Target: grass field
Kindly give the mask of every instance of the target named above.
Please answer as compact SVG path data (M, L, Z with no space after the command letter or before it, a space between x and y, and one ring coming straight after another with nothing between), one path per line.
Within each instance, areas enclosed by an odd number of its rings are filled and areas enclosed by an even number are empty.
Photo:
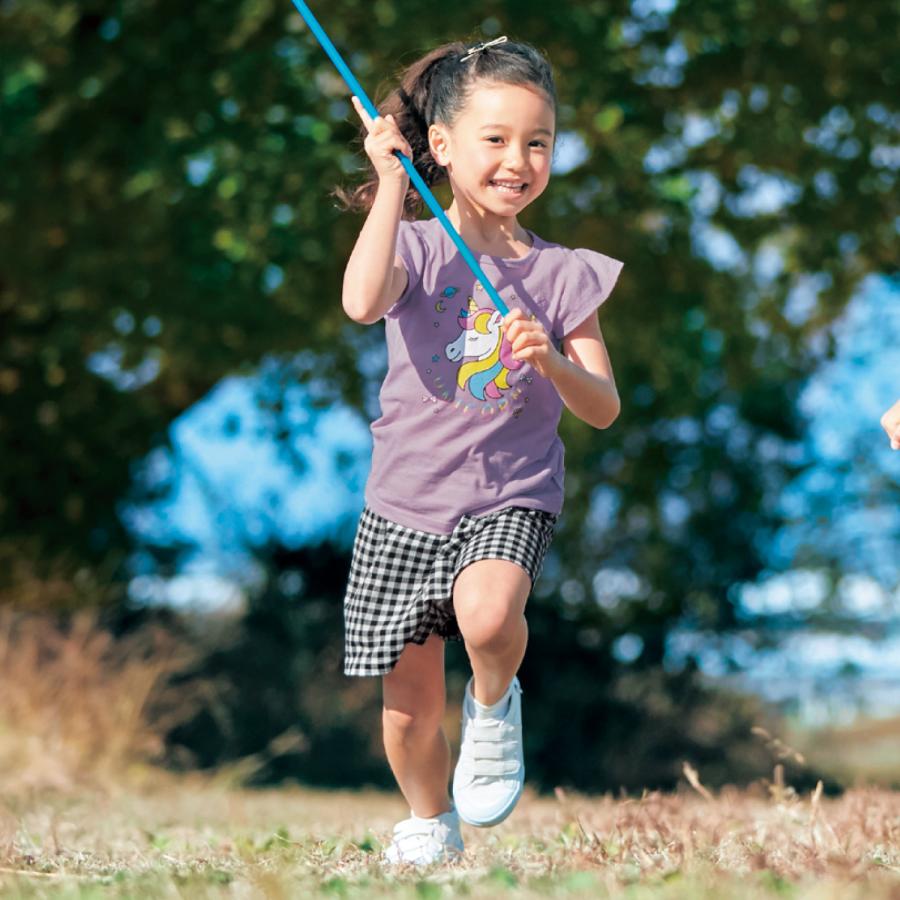
M0 898L121 898L485 897L709 898L809 898L813 900L900 900L900 793L860 786L832 799L818 790L798 795L776 765L771 780L747 790L706 791L700 774L685 764L681 792L631 797L536 796L527 790L511 818L492 830L463 829L467 853L461 862L424 871L383 869L378 855L395 822L409 815L399 793L321 792L296 787L253 791L242 787L257 761L246 757L212 776L171 774L151 764L162 744L160 723L145 718L146 701L170 661L153 646L118 645L84 618L64 632L39 620L22 620L0 613ZM846 768L846 785L870 774L897 785L898 719L808 739L804 754ZM798 752L759 729L777 759L801 759Z
M4 897L248 897L285 898L311 896L486 897L769 898L900 899L900 794L860 788L834 800L813 794L804 798L776 785L756 792L724 791L714 797L690 788L673 796L649 792L640 798L537 797L527 791L510 820L491 830L464 829L467 854L462 862L423 870L392 871L381 868L377 856L395 821L408 815L399 794L315 792L297 788L257 791L233 788L223 781L151 773L143 785L59 791L38 790L6 795L0 806L0 894Z

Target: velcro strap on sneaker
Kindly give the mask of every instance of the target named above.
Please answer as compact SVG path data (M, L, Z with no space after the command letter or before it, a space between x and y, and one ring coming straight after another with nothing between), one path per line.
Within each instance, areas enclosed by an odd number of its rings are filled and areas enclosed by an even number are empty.
M451 837L449 827L442 823L414 817L403 821L393 827L393 849L404 861L424 862L432 858L437 859L441 853L449 854L455 852L455 848L448 842Z
M476 776L489 776L494 777L508 775L515 775L519 768L519 763L514 760L498 760L478 758L472 761L468 768L471 773Z
M511 725L503 724L499 726L495 724L491 725L484 725L475 720L468 727L466 731L466 740L472 740L480 742L491 742L506 741L510 739L516 739L520 737L521 727Z
M504 742L496 742L492 743L484 742L478 742L473 744L472 751L472 757L476 759L500 759L509 758L513 749L512 745Z

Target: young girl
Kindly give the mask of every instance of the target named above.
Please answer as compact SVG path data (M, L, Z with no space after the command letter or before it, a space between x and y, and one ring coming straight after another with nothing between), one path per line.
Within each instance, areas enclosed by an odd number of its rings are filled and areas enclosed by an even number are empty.
M528 637L523 608L542 566L563 501L563 448L557 430L563 404L595 428L609 427L619 413L619 401L596 313L616 282L623 263L597 252L547 242L519 224L518 215L548 187L556 129L556 95L550 65L534 47L502 38L472 47L456 41L439 47L409 67L374 121L354 96L353 104L363 123L372 178L353 192L334 191L347 208L369 212L344 273L342 305L352 320L368 325L384 318L389 365L380 395L382 416L372 423L373 457L344 600L346 675L382 676L384 742L387 758L412 814L396 826L384 862L424 864L458 857L463 848L459 822L488 827L508 817L523 790L521 688L516 677ZM437 219L416 220L421 201L393 150L407 154L429 186L449 180L454 200L446 213L511 311L504 317L497 311ZM441 725L445 710L444 647L445 640L463 640L474 673L465 690L460 756L453 777L453 799L447 794L451 754Z

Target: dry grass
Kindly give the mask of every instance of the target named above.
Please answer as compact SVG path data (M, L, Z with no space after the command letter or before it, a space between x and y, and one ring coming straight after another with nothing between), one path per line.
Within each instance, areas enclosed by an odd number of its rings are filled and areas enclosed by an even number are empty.
M711 898L900 898L900 810L895 793L857 789L836 800L788 795L781 801L732 790L707 799L698 794L648 794L638 799L592 798L560 794L555 798L538 798L527 792L512 818L492 830L463 829L468 849L464 862L423 871L389 872L379 866L377 855L394 822L407 813L397 795L312 792L295 788L250 792L196 777L173 779L161 775L140 790L109 786L107 790L80 793L34 792L7 798L0 810L0 891L4 896L291 897L320 893L344 896L451 896L492 897L513 891L516 896L565 896Z
M90 612L75 614L66 625L44 616L17 612L0 608L0 793L49 788L65 791L119 779L155 759L162 750L161 735L165 726L165 703L160 704L152 720L146 706L161 682L161 676L186 662L185 650L159 629L148 628L133 637L117 640L97 625L97 615Z
M510 820L490 830L464 829L467 851L463 862L426 871L385 871L377 859L394 823L408 814L399 794L321 792L292 788L251 792L234 786L241 764L210 778L170 775L151 765L159 749L159 719L150 725L146 713L163 672L182 663L175 649L145 635L129 644L116 644L85 616L64 629L49 629L38 620L0 615L0 894L5 897L302 897L307 895L432 897L577 896L624 898L833 898L843 900L900 900L900 795L875 788L857 788L836 799L823 798L821 788L801 797L786 783L779 764L771 782L748 791L708 792L699 773L686 763L683 790L673 796L647 792L642 798L583 797L558 790L555 797L539 798L528 791ZM777 759L797 759L796 751L764 733Z

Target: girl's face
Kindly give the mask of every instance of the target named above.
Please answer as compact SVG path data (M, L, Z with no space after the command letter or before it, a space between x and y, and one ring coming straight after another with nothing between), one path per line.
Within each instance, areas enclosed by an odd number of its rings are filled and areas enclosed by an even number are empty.
M475 87L465 108L451 129L439 122L429 127L429 141L432 154L436 161L447 168L456 198L461 193L474 205L502 217L514 216L543 192L549 182L554 136L554 109L540 89L518 85L481 82ZM510 184L512 189L502 187L498 182Z

